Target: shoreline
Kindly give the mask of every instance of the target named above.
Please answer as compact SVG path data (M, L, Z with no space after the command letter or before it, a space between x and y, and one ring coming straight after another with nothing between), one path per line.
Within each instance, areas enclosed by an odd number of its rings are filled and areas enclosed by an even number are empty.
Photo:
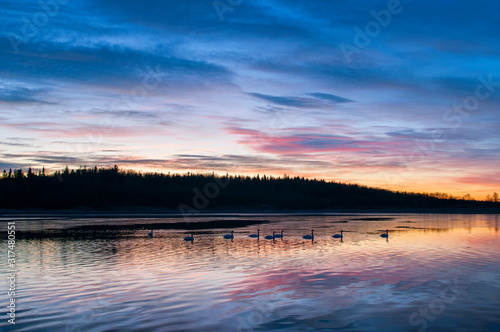
M37 216L50 217L48 216L75 218L184 218L189 219L193 218L220 217L256 216L260 217L267 216L293 215L310 216L340 215L353 214L500 214L500 208L462 208L452 209L448 208L436 209L407 209L403 208L367 209L346 209L324 210L283 210L235 209L213 210L206 209L193 214L183 214L178 210L138 207L140 208L101 210L77 209L55 210L29 209L22 210L12 209L0 209L0 217L32 217Z

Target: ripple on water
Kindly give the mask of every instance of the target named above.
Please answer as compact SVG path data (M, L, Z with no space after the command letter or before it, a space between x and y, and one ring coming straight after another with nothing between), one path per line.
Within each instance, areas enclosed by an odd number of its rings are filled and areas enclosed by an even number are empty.
M201 330L233 331L237 329L302 331L339 329L371 331L383 329L389 331L411 330L408 319L415 310L432 302L447 284L457 281L462 290L459 299L448 306L437 322L455 320L454 324L474 327L474 320L482 321L487 326L499 326L498 305L500 282L500 245L496 229L484 227L495 216L465 217L461 216L390 215L351 217L348 223L339 224L346 216L305 217L301 216L279 217L273 222L260 226L261 235L284 229L284 240L269 241L247 238L248 234L256 232L255 226L236 230L234 242L221 238L228 230L198 230L193 243L183 241L186 231L158 230L154 239L148 239L143 231L117 233L110 239L87 240L55 239L19 240L18 256L21 275L18 297L23 306L18 310L22 331L67 330L77 329L99 331L127 329L180 331ZM67 221L42 221L52 227L69 227ZM310 242L301 238L315 228L315 240ZM341 229L345 231L343 241L330 237ZM389 240L380 238L380 230L390 229ZM395 231L403 222L410 224L415 228ZM138 219L125 221L129 223L139 223ZM0 300L4 301L6 294L0 294ZM3 265L6 253L1 253ZM444 327L436 323L432 328Z

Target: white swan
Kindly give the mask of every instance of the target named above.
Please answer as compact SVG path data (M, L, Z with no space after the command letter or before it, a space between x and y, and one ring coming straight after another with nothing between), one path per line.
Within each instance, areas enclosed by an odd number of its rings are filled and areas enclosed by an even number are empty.
M257 234L252 234L248 236L252 238L256 238L260 237L260 230L259 228Z
M311 234L304 235L303 238L306 239L314 239L314 230L311 230Z
M336 238L343 238L343 229L342 231L341 229L340 234L335 234L331 237Z
M275 234L275 237L278 238L283 238L283 231L282 229L280 234Z
M273 235L269 235L265 236L265 239L269 239L270 240L275 238L275 233L273 230Z

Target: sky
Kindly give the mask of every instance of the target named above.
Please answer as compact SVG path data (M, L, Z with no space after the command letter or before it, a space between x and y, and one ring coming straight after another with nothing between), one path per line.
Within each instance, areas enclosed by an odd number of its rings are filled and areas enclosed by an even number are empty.
M1 20L0 41L0 170L19 167L54 170L84 166L112 166L143 171L174 172L208 172L250 175L297 176L353 183L402 191L445 192L459 196L469 193L478 200L500 189L500 3L494 1L377 1L293 0L79 1L74 0L0 1Z

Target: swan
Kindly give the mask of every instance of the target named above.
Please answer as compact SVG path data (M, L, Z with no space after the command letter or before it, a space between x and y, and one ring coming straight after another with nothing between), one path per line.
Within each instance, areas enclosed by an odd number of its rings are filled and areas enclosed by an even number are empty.
M223 237L226 239L233 239L234 237L234 231L230 231L232 232L229 234L225 234Z
M259 228L257 234L252 234L248 236L252 238L256 238L260 237L260 230Z
M283 231L282 229L280 234L275 234L275 237L278 238L283 238Z
M343 238L343 229L342 231L341 229L340 234L335 234L331 237L336 238Z
M311 230L311 234L304 235L303 238L306 239L314 239L314 230Z
M389 234L388 235L388 230L387 228L386 232L380 235L381 237L388 238Z
M148 237L151 238L153 237L153 230L150 230L152 231L148 233Z
M274 239L275 237L275 233L273 230L273 235L269 235L265 236L265 239Z
M194 239L194 233L191 233L191 236L187 236L183 239L186 241L193 241Z

